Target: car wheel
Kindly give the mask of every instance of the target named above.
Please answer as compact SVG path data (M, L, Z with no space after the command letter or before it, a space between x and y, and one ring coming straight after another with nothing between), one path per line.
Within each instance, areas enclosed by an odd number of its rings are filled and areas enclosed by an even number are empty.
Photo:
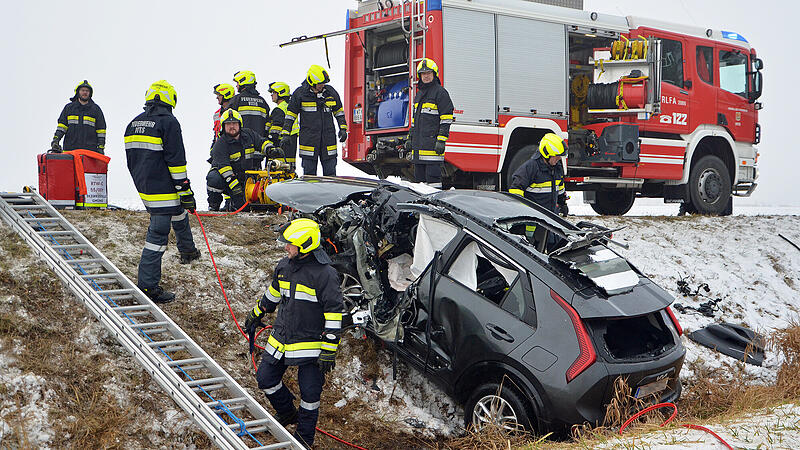
M527 403L518 392L505 384L501 386L499 383L486 383L475 389L467 401L464 409L465 428L479 430L488 424L495 424L508 431L531 430L532 426Z
M630 189L615 189L611 190L600 190L596 191L595 199L595 203L591 204L592 209L600 215L610 215L619 216L623 215L629 211L633 205L635 198L635 192Z
M723 215L728 208L732 193L730 176L727 168L721 159L713 155L708 155L703 157L692 166L689 178L689 192L691 203L699 214Z
M502 181L506 184L501 188L506 192L511 185L513 174L517 169L534 155L534 152L538 151L538 146L530 144L522 147L518 150L516 152L506 166L506 169L502 177Z

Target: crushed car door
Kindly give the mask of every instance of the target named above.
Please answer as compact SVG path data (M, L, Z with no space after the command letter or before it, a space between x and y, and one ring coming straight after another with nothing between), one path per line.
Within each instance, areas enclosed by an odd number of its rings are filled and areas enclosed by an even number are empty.
M524 271L494 250L469 235L464 235L455 251L448 258L445 254L437 271L433 293L433 301L429 302L429 294L424 287L430 279L421 280L419 294L420 304L432 310L428 346L424 351L416 352L426 370L446 381L452 381L466 368L480 361L502 361L515 348L532 334L534 329L524 322L533 309L526 305L532 304L529 282Z

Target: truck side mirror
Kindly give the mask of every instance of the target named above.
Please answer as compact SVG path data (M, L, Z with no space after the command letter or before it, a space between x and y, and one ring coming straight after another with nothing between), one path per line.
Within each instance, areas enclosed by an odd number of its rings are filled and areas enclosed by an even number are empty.
M755 58L753 61L753 68L757 71L762 70L764 66L763 63L763 61L759 58Z
M763 76L760 71L752 72L752 91L748 92L748 99L750 103L754 103L760 97L762 93L763 81Z

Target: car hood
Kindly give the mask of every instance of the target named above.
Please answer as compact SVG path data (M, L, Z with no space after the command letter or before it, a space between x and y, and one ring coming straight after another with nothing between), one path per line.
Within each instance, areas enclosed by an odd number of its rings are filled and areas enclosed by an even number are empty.
M326 206L334 206L345 202L355 195L368 193L381 186L398 186L386 181L353 177L328 177L304 176L296 179L270 185L265 188L265 195L271 200L279 204L288 206L304 213L313 213Z

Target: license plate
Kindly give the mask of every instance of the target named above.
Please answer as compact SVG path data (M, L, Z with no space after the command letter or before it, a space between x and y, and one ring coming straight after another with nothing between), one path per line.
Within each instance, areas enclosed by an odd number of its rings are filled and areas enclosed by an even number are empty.
M362 123L363 119L363 115L362 108L360 107L358 108L354 108L353 113L353 123Z
M635 394L635 399L643 398L657 393L666 389L669 381L669 376L664 378L638 387Z

